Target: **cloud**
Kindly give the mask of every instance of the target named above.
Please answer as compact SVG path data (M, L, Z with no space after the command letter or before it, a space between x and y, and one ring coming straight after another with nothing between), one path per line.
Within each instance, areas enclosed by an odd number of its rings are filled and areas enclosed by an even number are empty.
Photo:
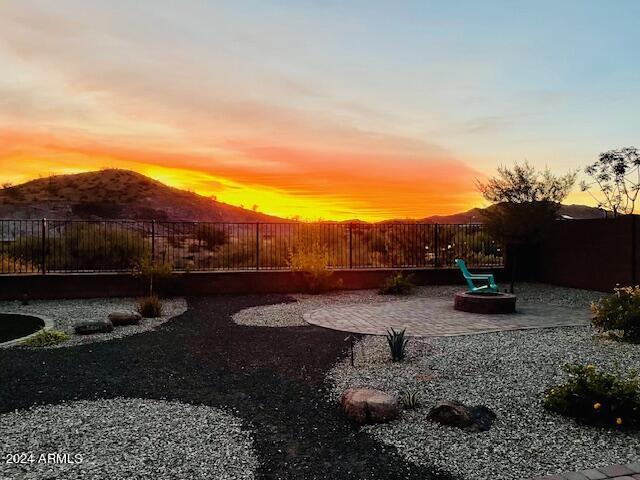
M55 168L58 161L94 166L101 163L146 168L156 167L194 172L193 184L210 191L222 189L282 196L287 199L308 198L326 206L336 200L342 208L324 210L352 213L357 208L372 215L409 215L424 211L453 211L473 197L473 178L482 175L442 146L401 133L397 114L368 103L356 94L348 98L316 81L279 65L277 57L262 58L260 49L251 38L252 54L243 39L229 34L220 41L221 32L202 32L200 23L193 27L138 6L122 12L87 3L58 8L44 3L18 2L0 5L0 58L9 69L0 73L0 164L18 157ZM239 51L251 56L238 58Z

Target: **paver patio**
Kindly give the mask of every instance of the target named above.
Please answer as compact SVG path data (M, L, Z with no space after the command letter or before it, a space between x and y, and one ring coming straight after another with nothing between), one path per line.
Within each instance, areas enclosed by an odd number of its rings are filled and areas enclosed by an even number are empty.
M364 304L330 307L323 308L304 314L304 320L310 324L331 329L362 334L385 335L387 328L405 328L408 335L419 337L463 335L522 329L588 325L590 318L588 309L537 303L519 303L515 314L484 315L458 311L453 309L453 299L427 298L420 298L388 302L379 304Z
M640 479L640 462L624 465L613 465L596 469L583 470L578 472L568 472L561 474L552 475L537 477L533 480L616 480L636 480Z

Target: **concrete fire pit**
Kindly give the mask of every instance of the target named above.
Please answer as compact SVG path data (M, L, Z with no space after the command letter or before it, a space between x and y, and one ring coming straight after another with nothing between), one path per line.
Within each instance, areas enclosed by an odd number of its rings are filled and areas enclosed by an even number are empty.
M505 293L492 293L476 294L468 292L462 292L455 295L454 304L454 309L465 312L481 314L502 314L515 313L516 309L516 295Z

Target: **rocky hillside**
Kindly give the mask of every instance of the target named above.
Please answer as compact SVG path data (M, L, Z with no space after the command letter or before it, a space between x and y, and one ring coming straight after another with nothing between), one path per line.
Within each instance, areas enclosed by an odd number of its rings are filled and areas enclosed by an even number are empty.
M0 190L0 218L11 219L41 218L62 219L149 219L177 221L264 222L278 222L284 219L233 206L190 192L170 187L138 173L126 170L111 169L71 175L61 175L38 179L14 186L6 186Z
M450 215L434 215L420 220L420 222L429 223L451 224L482 223L483 221L482 208L476 208L463 212ZM559 212L559 219L584 219L605 218L604 210L593 207L582 205L562 205Z

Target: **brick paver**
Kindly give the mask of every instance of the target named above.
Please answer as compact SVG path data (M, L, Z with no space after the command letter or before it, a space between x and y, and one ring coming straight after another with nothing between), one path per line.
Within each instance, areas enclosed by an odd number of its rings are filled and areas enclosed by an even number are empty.
M592 469L584 470L577 472L567 472L563 473L537 477L532 480L640 480L640 462L624 465L614 465Z
M401 300L376 304L365 304L325 307L303 315L308 323L331 329L350 332L377 335L385 335L387 328L405 329L408 335L421 337L426 336L451 336L494 332L499 331L564 326L587 325L590 317L588 309L539 304L518 304L516 314L481 315L453 310L453 299L428 298Z

